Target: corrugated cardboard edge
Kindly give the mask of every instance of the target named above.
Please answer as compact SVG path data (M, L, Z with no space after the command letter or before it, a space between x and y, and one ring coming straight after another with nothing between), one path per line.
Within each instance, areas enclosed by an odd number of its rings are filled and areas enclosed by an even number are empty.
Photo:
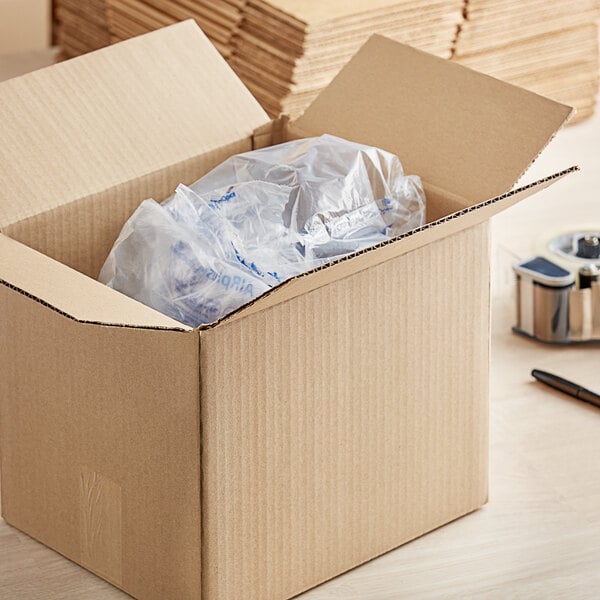
M523 170L520 174L518 178L514 181L513 186L516 185L542 153L546 148L554 139L558 133L560 131L567 126L577 113L577 109L575 107L571 107L570 106L571 110L562 123L559 127L548 139L545 144L541 147L539 151L526 167ZM570 170L575 171L579 170L579 166L573 166L568 171L567 169L565 173ZM534 183L528 185L534 185L535 181Z
M187 332L193 331L193 329L161 313L109 288L98 282L6 236L0 234L0 245L8 258L0 275L0 284L76 322L113 327L130 327L138 329L160 329ZM83 295L87 294L89 298L97 299L97 305L103 307L102 300L110 305L110 309L104 314L113 316L115 320L97 320L75 315L68 310L69 303L66 299L69 294L70 285L74 283L85 283ZM129 323L125 320L118 321L119 313L124 308L132 320L136 314L139 318L138 323ZM44 280L36 276L36 269L44 269ZM44 298L41 294L47 289L49 297ZM66 301L61 307L61 299ZM64 291L62 285L68 287Z
M0 284L30 299L71 320L79 323L99 326L128 328L173 331L189 332L194 330L188 328L183 324L179 327L155 326L136 325L113 323L107 323L98 321L79 319L56 307L41 298L34 295L14 285L9 283L4 280L0 279Z
M360 268L339 277L333 276L312 287L309 282L311 277L320 272L327 270L331 270L334 266L350 262L361 256L370 255L387 246L404 244L409 239L418 234L428 231L432 231L441 225L448 224L461 219L460 226L453 228L456 232L487 219L515 203L554 183L568 174L579 170L579 166L573 166L569 168L475 205L466 207L447 216L412 230L395 238L382 242L376 245L343 257L337 260L292 278L266 292L252 301L212 324L200 326L198 330L206 330L266 309L283 301L287 301L298 295L326 285L331 282L348 277L361 270L370 266L366 264ZM434 235L411 247L407 247L405 252L400 250L382 262L418 248L442 236ZM288 289L295 282L306 279L306 289L300 290L286 298ZM478 213L476 218L467 218L473 213ZM523 198L517 198L511 201L516 195L523 195ZM278 299L277 295L283 295L284 299Z

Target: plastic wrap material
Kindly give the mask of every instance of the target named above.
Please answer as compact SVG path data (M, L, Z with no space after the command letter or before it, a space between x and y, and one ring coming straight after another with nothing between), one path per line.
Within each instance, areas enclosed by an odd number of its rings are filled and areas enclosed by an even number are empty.
M144 201L125 224L100 273L100 281L190 326L213 323L289 278L406 232L423 224L425 216L425 198L420 179L416 176L404 176L400 159L388 152L328 135L316 138L302 139L233 156L190 186L179 185L174 195L161 204L151 199Z

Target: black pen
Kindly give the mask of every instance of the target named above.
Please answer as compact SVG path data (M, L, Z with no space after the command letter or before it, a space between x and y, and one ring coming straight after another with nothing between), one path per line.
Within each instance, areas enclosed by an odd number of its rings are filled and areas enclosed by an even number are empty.
M567 394L573 397L600 408L600 395L579 385L558 376L535 368L531 373L534 378L543 383Z

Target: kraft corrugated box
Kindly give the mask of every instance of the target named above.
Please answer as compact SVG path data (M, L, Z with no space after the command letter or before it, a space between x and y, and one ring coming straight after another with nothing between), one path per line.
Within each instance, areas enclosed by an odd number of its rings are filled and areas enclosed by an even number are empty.
M571 108L378 36L373 37L297 122L272 122L193 22L185 22L0 84L1 143L0 148L0 361L0 422L2 511L6 521L139 599L284 600L484 505L488 497L489 217L558 180L574 167L522 188L512 187L571 112ZM414 232L289 281L214 325L193 330L95 281L96 276L123 223L145 197L166 198L179 182L191 182L232 154L292 138L325 132L397 152L407 172L421 175L427 191L427 224Z

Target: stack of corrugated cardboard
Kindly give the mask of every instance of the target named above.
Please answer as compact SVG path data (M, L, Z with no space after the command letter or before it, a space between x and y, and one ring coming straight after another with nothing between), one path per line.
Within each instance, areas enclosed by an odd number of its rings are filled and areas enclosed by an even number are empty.
M105 46L111 43L111 37L108 26L107 15L108 0L89 0L83 3L78 0L55 0L54 6L55 28L55 39L65 57L73 57Z
M596 23L598 4L597 0L581 0L575 4L559 0L470 0L466 3L465 20L458 35L453 59L460 63L573 106L579 109L573 120L583 119L593 112L596 93L598 89L598 35Z
M457 29L462 17L463 0L413 0L352 0L325 2L290 0L249 0L246 5L242 24L234 40L232 66L268 112L274 115L283 112L292 116L299 114L331 80L372 33L380 33L443 57L449 57Z
M242 9L246 0L89 0L84 3L73 0L56 0L57 40L65 55L69 57L74 56L190 18L194 19L224 56L230 56L233 47L232 38L242 19Z
M109 0L108 20L113 42L121 40L190 18L194 19L217 48L223 56L230 56L232 49L232 37L242 20L242 9L246 0Z
M583 119L593 112L598 83L598 48L597 23L599 0L581 0L575 9L563 0L381 0L92 0L84 3L73 0L56 0L57 41L67 56L73 56L188 18L195 20L272 117L284 113L295 117L303 111L372 33L379 33L524 87L576 107L578 111L575 120Z

